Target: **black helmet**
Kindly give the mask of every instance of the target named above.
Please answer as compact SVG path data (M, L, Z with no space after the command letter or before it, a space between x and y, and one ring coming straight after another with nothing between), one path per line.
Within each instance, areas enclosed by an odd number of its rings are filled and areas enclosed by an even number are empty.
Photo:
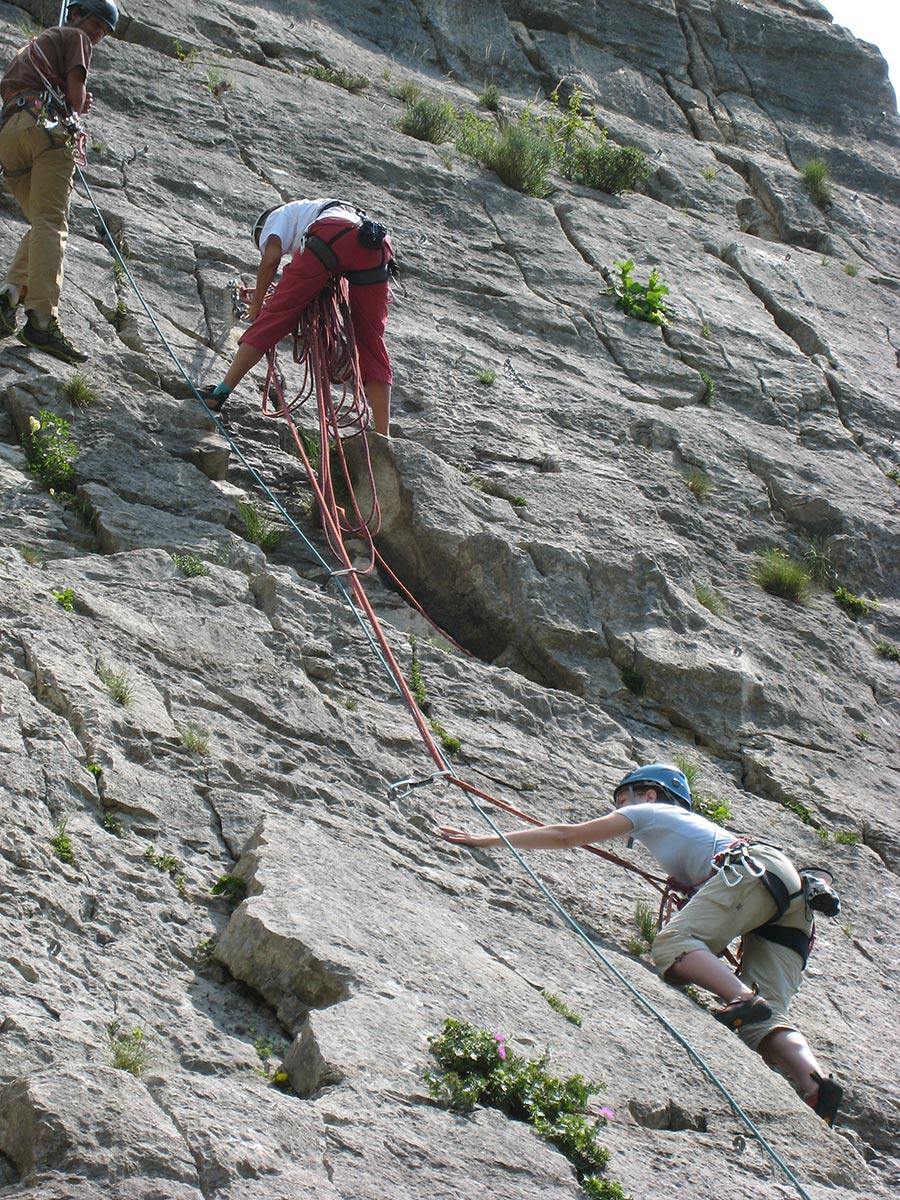
M614 798L619 791L635 784L654 786L664 791L668 800L690 811L692 807L692 797L686 776L681 770L672 764L655 763L632 770L621 781L614 790Z
M66 19L71 19L72 9L79 9L85 14L95 16L105 23L111 32L115 31L119 18L119 12L113 0L75 0L67 6Z

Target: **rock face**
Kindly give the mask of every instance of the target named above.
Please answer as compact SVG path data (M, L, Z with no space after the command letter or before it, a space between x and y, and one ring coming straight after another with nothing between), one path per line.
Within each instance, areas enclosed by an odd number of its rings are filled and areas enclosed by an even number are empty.
M553 1069L605 1080L611 1176L635 1197L890 1197L900 1181L900 1092L887 1048L896 1045L900 684L900 122L881 56L837 26L817 0L559 0L555 3L132 3L94 58L89 164L73 201L61 324L91 354L85 373L99 400L72 404L69 368L7 339L0 348L0 1197L229 1200L583 1196L569 1161L525 1126L489 1109L458 1117L433 1104L422 1076L434 1067L427 1040L450 1015L505 1034L523 1054L551 1050ZM756 832L837 874L845 910L822 926L795 1017L847 1092L842 1128L829 1132L784 1082L631 949L635 902L654 898L638 878L583 853L512 855L455 850L435 836L438 823L481 827L465 791L430 776L436 767L328 550L286 423L259 414L258 372L236 392L224 430L191 397L187 380L218 380L236 343L228 281L256 277L251 222L281 197L347 195L389 223L403 273L388 327L395 377L392 441L371 446L383 559L465 652L449 652L386 579L370 574L365 589L430 720L461 745L446 759L461 779L545 820L580 820L606 810L612 785L636 762L685 756L697 769L699 794L729 804L728 828ZM644 149L654 169L642 193L614 197L556 179L550 196L530 199L456 154L397 132L404 84L476 112L487 83L510 114L562 83L585 93L615 141ZM28 435L47 412L65 420L75 449L75 501L62 504L26 462ZM614 263L631 257L642 282L655 267L669 287L673 321L663 329L626 316L607 291ZM751 577L760 554L773 548L813 564L820 582L802 604L767 593ZM32 0L0 8L3 59L56 8ZM277 550L249 541L239 501L296 522ZM799 169L818 156L830 163L834 194L826 211L813 204ZM791 1184L710 1078L717 1077L796 1176ZM24 225L5 197L0 252L8 264ZM704 1056L707 1074L623 983L623 979ZM603 954L594 957L548 903L540 879ZM316 65L366 77L355 94L309 72ZM584 1018L578 1029L545 1002L555 992ZM849 615L833 598L837 587L868 602Z

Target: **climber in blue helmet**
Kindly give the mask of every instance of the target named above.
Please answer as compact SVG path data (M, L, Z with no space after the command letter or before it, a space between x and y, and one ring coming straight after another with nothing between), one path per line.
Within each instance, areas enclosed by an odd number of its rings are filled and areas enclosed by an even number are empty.
M625 837L641 843L657 859L671 881L691 898L655 937L651 957L665 979L697 985L713 993L724 1003L714 1017L733 1030L770 1065L786 1073L809 1105L829 1124L833 1124L844 1091L831 1077L826 1078L805 1037L786 1016L800 983L813 938L813 908L835 916L840 902L829 886L824 894L801 875L782 851L761 841L738 838L693 811L691 791L685 773L672 764L654 763L629 771L613 790L615 811L583 823L522 828L504 836L517 849L564 849ZM439 833L448 842L475 847L497 847L504 843L497 834L475 834L444 826ZM719 956L735 938L744 938L741 965L736 973Z

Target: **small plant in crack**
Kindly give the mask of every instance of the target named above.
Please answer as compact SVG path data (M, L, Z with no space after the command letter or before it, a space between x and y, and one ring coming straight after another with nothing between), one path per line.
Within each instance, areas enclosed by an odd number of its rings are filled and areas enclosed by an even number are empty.
M103 828L108 832L119 838L125 837L125 827L122 821L116 817L111 811L106 811L102 821Z
M231 82L224 72L219 68L213 66L208 68L206 73L207 87L211 95L215 99L219 99L225 92L231 88Z
M461 740L449 735L440 722L430 715L431 704L427 696L424 679L418 652L418 641L415 634L411 633L409 639L411 651L410 689L421 711L428 719L430 727L448 753L457 753L461 748Z
M189 753L199 756L204 756L208 754L210 737L209 732L193 724L189 724L179 729L182 745Z
M315 63L306 68L304 73L313 79L333 85L352 94L360 94L369 88L371 82L366 75L352 72L342 67L335 67L322 63Z
M476 378L479 383L486 386L490 386L494 384L498 375L495 370L491 368L480 368L476 373Z
M557 994L547 990L542 990L541 995L550 1006L552 1008L572 1024L578 1027L582 1026L583 1020L582 1016L574 1010Z
M421 96L408 104L396 125L397 130L406 135L430 144L439 145L451 140L459 123L459 116L455 106L449 101L425 96Z
M497 112L500 106L501 94L499 86L495 84L489 84L484 89L478 98L479 104L484 108L492 112Z
M422 88L420 84L414 80L408 79L390 86L388 90L391 96L402 101L405 105L410 105L419 100L422 94Z
M617 306L633 318L662 327L667 326L674 315L673 310L664 302L669 293L669 288L661 279L659 273L654 269L650 271L647 284L642 284L633 278L634 262L630 259L615 261L614 265L618 276L610 282L609 293L615 296Z
M274 551L279 547L284 539L286 531L281 528L254 503L247 501L239 501L238 506L238 513L245 528L248 540L266 552Z
M134 689L126 674L103 664L97 664L96 673L114 701L124 707L130 707L134 702Z
M684 754L680 754L675 757L676 764L685 776L692 794L694 811L714 823L720 825L731 818L731 811L728 802L700 793L700 773L698 763L693 759Z
M858 264L851 260L844 263L844 273L849 277L854 278L858 275L859 269Z
M170 556L176 568L186 577L190 578L210 575L210 568L198 555L174 553Z
M623 684L626 688L636 696L642 696L646 689L646 681L640 672L633 668L629 667L623 667L620 672Z
M150 1053L148 1039L141 1029L135 1028L129 1031L123 1028L120 1022L116 1020L109 1023L107 1030L112 1064L114 1068L126 1071L138 1077L142 1075L149 1065Z
M628 946L632 951L641 954L652 947L657 934L657 924L658 914L646 901L640 900L635 903L633 914L633 920L639 936ZM634 950L635 941L638 948Z
M283 1059L287 1046L284 1041L265 1035L256 1036L256 1030L251 1027L249 1031L250 1035L254 1037L254 1047L258 1058L262 1066L256 1069L259 1075L269 1080L277 1086L281 1086L287 1083L289 1078L288 1073L281 1067L276 1068L273 1059Z
M838 606L855 621L878 610L880 606L877 598L868 599L856 595L844 587L840 586L834 590L834 598Z
M235 906L239 905L247 896L247 884L244 879L235 875L227 874L219 877L210 890L210 895L222 897Z
M715 398L716 388L715 380L705 371L701 370L699 373L705 389L700 399L700 403L706 406L712 406Z
M900 663L900 646L885 639L881 639L875 644L874 649L879 656L889 661L896 663Z
M709 583L697 583L695 587L695 597L699 603L714 615L723 615L727 610L728 606L726 601Z
M55 856L62 862L68 864L76 864L76 859L73 842L67 831L67 817L58 821L55 834L50 841L51 848Z
M76 596L72 588L67 588L59 592L53 592L53 595L58 605L66 611L73 612Z
M810 542L804 555L804 565L812 580L822 586L829 587L834 585L836 578L836 573L831 556L831 552L825 540L814 538Z

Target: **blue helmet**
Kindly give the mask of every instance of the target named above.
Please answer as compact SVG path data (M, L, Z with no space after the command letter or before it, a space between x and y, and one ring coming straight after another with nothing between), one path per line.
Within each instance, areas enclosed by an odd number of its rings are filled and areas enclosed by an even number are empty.
M655 763L634 769L625 776L613 791L614 799L621 790L639 783L661 789L664 793L663 801L677 804L690 812L692 808L692 798L690 788L685 773L672 764Z

